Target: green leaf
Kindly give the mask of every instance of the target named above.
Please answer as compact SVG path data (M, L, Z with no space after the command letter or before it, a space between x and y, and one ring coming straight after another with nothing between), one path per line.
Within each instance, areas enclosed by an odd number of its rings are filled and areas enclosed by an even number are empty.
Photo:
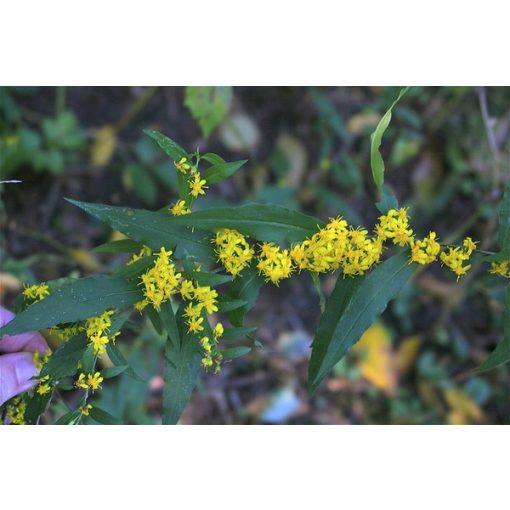
M380 190L380 201L375 204L380 213L384 215L387 214L390 209L398 209L398 200L386 184L383 184Z
M95 421L101 424L110 425L116 425L121 424L120 420L107 412L93 405L89 412L89 416Z
M371 164L373 179L378 189L381 189L384 179L385 165L381 154L379 150L382 142L382 138L392 118L392 110L397 103L407 91L410 87L404 87L400 92L398 96L384 115L378 124L375 130L371 135Z
M130 239L123 239L121 240L113 241L102 244L94 248L91 252L100 253L137 253L143 248L143 244L137 242Z
M163 403L163 424L176 424L180 417L196 384L200 368L200 355L198 351L198 343L195 337L185 333L181 346L176 346L170 341L166 342L165 359Z
M207 154L201 155L201 159L205 160L214 165L225 163L225 160L220 156L214 153L205 153Z
M18 315L10 322L0 330L0 336L6 334L13 335L33 330L39 330L60 324L73 322L99 315L107 309L122 308L133 304L143 298L137 282L129 282L117 276L102 275L89 277L67 282L60 287L52 290L51 294L42 300L34 303Z
M200 286L208 286L212 287L221 285L232 281L232 276L223 274L200 271L184 271L184 277L191 280L195 282Z
M159 313L159 316L163 325L164 329L168 336L168 339L173 345L178 346L181 344L181 341L177 324L176 318L170 301L167 301L161 304L161 309Z
M239 300L247 302L244 306L235 308L229 315L229 320L233 326L243 326L244 317L247 311L253 307L258 297L261 288L265 280L259 275L257 270L254 266L250 266L242 271L240 275L237 276L231 285L228 293L228 297L235 300Z
M156 141L159 146L173 161L177 162L183 157L187 158L189 157L185 150L175 142L171 139L165 135L157 131L153 130L144 130L144 133Z
M479 366L475 371L476 373L492 369L509 361L510 361L510 286L508 286L506 295L503 318L504 334L502 341L498 343L494 351L489 356L486 361Z
M55 423L55 425L74 425L78 423L81 419L81 414L80 410L75 410L67 413L60 417Z
M318 294L321 313L324 313L325 305L325 297L322 288L320 280L319 274L315 272L310 272L311 277Z
M187 253L192 254L197 260L215 260L211 242L207 234L198 228L190 229L176 223L175 218L163 213L130 208L88 203L65 199L73 204L131 238L148 246L154 250L158 250L162 247L169 249L175 249L174 257L178 259L183 258Z
M230 341L237 340L253 333L258 328L251 326L245 327L238 327L228 328L224 330L224 333L221 339L225 341Z
M500 251L494 255L484 257L484 260L488 262L500 262L506 260L510 260L510 181L508 181L506 185L504 195L500 204L499 213L499 220L498 243Z
M234 359L243 356L247 354L252 351L251 347L239 346L238 347L234 347L221 351L224 358L227 359Z
M52 394L50 391L48 394L42 395L35 393L29 398L24 416L25 420L28 424L36 424L38 420L40 415L44 413L46 409Z
M250 204L236 207L215 208L194 212L190 214L167 219L172 224L199 228L205 230L213 231L223 228L235 229L258 240L279 243L284 241L293 242L300 242L316 233L324 224L321 220L290 209L268 204Z
M197 87L187 86L185 92L185 104L189 109L193 117L198 123L204 136L208 137L211 133L225 117L229 111L232 98L232 87L228 86L203 86Z
M85 374L93 374L95 370L96 360L96 356L94 352L94 348L92 344L89 344L86 349L81 359L81 371Z
M247 301L243 300L237 300L239 299L233 300L226 299L220 295L217 301L218 308L220 313L230 312L238 309L243 307L247 305Z
M129 365L119 365L117 366L109 367L102 370L101 373L102 377L106 379L112 378L117 376L126 371L129 367Z
M142 382L145 380L139 376L128 363L128 362L118 347L111 342L106 345L106 351L111 362L116 366L123 366L128 365L128 368L126 370L126 374L135 380Z
M41 377L48 375L55 380L59 380L65 377L74 375L77 371L77 364L82 358L87 348L88 340L85 333L81 333L66 342L57 349L43 366L40 373Z
M213 184L225 179L231 176L237 172L248 160L242 160L238 161L229 163L225 162L215 164L205 170L202 175L208 184Z
M336 286L326 305L326 310L322 317L312 345L312 352L309 368L309 390L314 391L326 375L334 366L360 338L366 330L385 309L389 301L394 298L410 277L417 266L409 261L409 255L407 251L392 257L384 262L366 276L353 278L338 278Z

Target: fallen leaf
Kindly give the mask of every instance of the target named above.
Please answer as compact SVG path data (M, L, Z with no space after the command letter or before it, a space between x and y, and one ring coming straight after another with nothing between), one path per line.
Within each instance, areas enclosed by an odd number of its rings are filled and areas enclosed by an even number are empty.
M258 144L260 139L260 133L259 129L251 117L244 114L235 114L226 119L221 128L220 137L224 145L229 149L233 151L242 152L255 148Z
M115 128L110 125L106 125L97 130L94 135L94 138L91 149L91 164L97 167L104 167L110 162L115 150L117 142L117 133Z
M9 273L0 273L0 300L7 291L17 291L21 289L22 285L21 281L13 275Z
M302 142L293 136L288 134L283 134L278 137L276 144L276 148L281 151L288 163L288 169L285 177L285 181L288 186L295 187L297 188L301 181L307 166L307 152Z
M480 423L483 418L483 412L476 402L466 393L462 389L456 388L450 388L444 391L444 395L447 402L451 409L448 415L448 423L453 424L467 424Z
M95 255L86 250L78 248L71 248L67 250L67 254L77 263L83 268L88 271L96 271L101 267Z
M414 365L417 356L421 338L419 335L414 335L405 338L399 346L396 353L395 360L396 369L399 375L406 375Z
M347 124L347 129L350 134L356 136L372 130L376 127L380 120L381 116L374 112L362 112L352 116L349 120Z
M388 331L382 323L378 322L370 327L363 335L358 343L354 346L353 351L358 356L357 364L363 376L375 386L389 395L394 395L397 385L397 375L395 367L394 353L392 347L391 337Z

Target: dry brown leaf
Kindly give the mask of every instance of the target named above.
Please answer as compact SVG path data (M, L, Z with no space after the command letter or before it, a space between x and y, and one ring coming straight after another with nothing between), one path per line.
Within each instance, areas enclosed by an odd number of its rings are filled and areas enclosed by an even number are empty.
M12 291L14 292L19 290L22 288L22 284L20 280L12 274L8 273L0 273L0 300L4 296L7 291Z
M347 129L349 133L355 136L365 133L367 130L371 130L376 127L382 116L374 112L362 112L352 116L349 120L347 124Z
M461 388L450 388L444 391L445 398L451 409L448 415L448 423L453 424L467 424L480 423L483 418L483 412L476 402L466 393Z

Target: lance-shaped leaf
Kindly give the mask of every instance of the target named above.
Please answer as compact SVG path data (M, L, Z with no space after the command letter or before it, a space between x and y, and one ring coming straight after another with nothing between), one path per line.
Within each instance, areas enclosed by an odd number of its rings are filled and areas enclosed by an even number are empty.
M176 424L180 417L196 384L200 368L200 355L198 351L198 343L196 338L189 334L185 334L180 345L176 345L168 339L166 343L165 356L164 383L163 402L163 424Z
M179 162L182 157L188 158L188 155L184 149L179 145L171 139L165 135L157 131L148 129L143 132L154 140L159 146L174 162Z
M409 261L409 254L405 252L394 256L384 262L366 276L351 279L339 277L335 288L326 305L326 309L320 323L312 345L312 354L309 367L309 390L314 391L326 375L334 366L359 339L366 330L385 309L389 301L394 298L411 276L416 266Z
M209 184L213 184L225 179L231 176L239 170L248 160L239 160L241 161L229 162L220 162L213 165L206 169L203 173L203 177L207 182Z
M257 299L264 280L258 273L255 267L251 266L243 270L234 280L230 287L228 294L229 298L238 302L244 302L244 305L234 308L229 315L229 319L233 326L243 327L245 313L253 307Z
M106 223L116 230L120 231L131 239L142 243L157 251L162 247L175 250L174 257L178 259L190 254L200 260L215 260L211 243L208 234L197 228L190 228L176 223L172 217L163 213L131 208L81 202L67 199L71 203L79 207L88 213Z
M32 330L38 330L64 323L69 323L100 315L104 310L123 308L141 300L143 296L136 281L129 282L117 276L102 275L83 278L75 281L67 282L60 287L53 290L51 294L42 300L34 303L18 315L0 330L0 336L7 334L13 335Z
M292 242L299 242L312 235L324 224L321 220L299 212L271 204L250 204L237 207L214 208L195 212L186 215L168 218L168 222L175 225L193 227L211 231L223 228L231 228L260 241L264 241L280 243L285 241Z
M404 87L400 92L398 96L384 115L378 124L375 130L371 135L371 164L373 179L378 189L381 189L384 179L385 165L381 154L379 150L382 142L382 138L392 118L392 111L394 107L401 98L407 91L409 87Z
M510 361L510 285L507 290L504 309L503 320L504 335L502 341L497 345L495 349L490 355L485 362L480 365L475 371L478 372L489 370L507 362Z
M510 180L506 185L504 195L499 207L499 219L498 242L500 251L496 254L484 257L484 261L498 262L510 259Z

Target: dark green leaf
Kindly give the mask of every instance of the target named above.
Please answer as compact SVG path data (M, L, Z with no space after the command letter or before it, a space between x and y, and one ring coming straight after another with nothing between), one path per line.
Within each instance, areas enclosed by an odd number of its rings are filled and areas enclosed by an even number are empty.
M28 331L44 329L58 324L74 322L99 315L106 310L129 306L142 299L142 295L139 287L136 282L129 282L117 276L109 276L103 275L84 278L67 282L60 287L52 289L51 294L44 299L31 305L0 330L0 335L8 334L13 335Z
M382 215L387 214L390 209L398 209L398 201L394 194L391 191L386 184L383 184L380 190L380 201L375 205Z
M479 366L474 372L480 372L489 370L507 362L510 361L510 285L507 290L504 309L503 322L504 332L503 339L498 344L493 352L489 356L486 361Z
M102 370L101 373L102 377L106 379L115 377L127 370L130 367L127 365L119 365L117 366L109 367Z
M224 298L220 295L217 302L218 308L220 313L229 312L243 307L247 305L247 301L243 300L229 300Z
M201 271L184 271L184 277L191 280L195 282L200 286L208 286L212 287L220 285L232 281L232 276L218 273L214 273Z
M79 207L88 213L106 223L127 236L148 246L154 250L158 250L162 247L175 250L174 257L178 259L183 258L187 253L191 254L199 260L216 260L208 234L197 228L191 229L174 221L179 217L172 217L163 213L130 208L88 203L67 199L71 203Z
M163 403L163 424L176 424L180 417L195 386L200 368L200 355L198 351L196 338L186 333L180 346L176 346L171 342L167 340L165 354L164 384Z
M253 333L258 328L249 326L247 327L237 327L229 328L225 329L222 338L222 340L228 341L237 340Z
M371 136L371 164L373 179L378 189L381 189L384 179L385 165L381 154L379 150L382 142L382 138L391 120L392 114L392 110L397 103L410 87L404 87L400 92L398 96L384 115L378 124Z
M251 266L243 270L240 275L237 276L231 285L228 294L229 298L236 300L241 300L246 302L246 305L234 309L229 315L229 320L233 326L243 326L244 317L247 311L253 307L257 299L264 280L258 273L255 267Z
M81 359L81 372L88 374L93 374L95 370L96 358L94 351L93 345L89 344L86 349Z
M35 392L32 397L28 400L26 409L24 417L26 422L29 424L36 424L39 418L45 411L52 394L51 392L44 395L41 395Z
M239 346L238 347L234 347L221 351L224 358L227 359L234 359L245 355L250 352L252 351L251 347Z
M91 250L96 253L134 253L138 252L143 248L143 244L137 242L130 239L123 239L121 240L113 241L106 243L100 245Z
M153 130L144 130L144 133L151 137L159 146L173 161L177 162L184 157L188 158L186 151L170 138L157 131Z
M384 310L389 302L400 290L409 279L416 267L415 263L410 263L408 251L394 256L384 262L366 276L344 279L340 276L334 291L327 303L325 312L321 319L312 347L312 354L309 367L309 391L314 391L328 372L360 338L365 331Z
M499 225L498 238L499 252L494 255L491 255L483 258L489 262L500 262L506 260L510 260L510 180L506 185L504 195L500 204L499 213Z
M85 333L81 333L66 342L53 353L48 362L43 365L40 373L41 377L48 375L54 380L58 380L68 376L74 375L77 371L77 364L81 359L87 348L88 340Z
M317 232L318 228L324 225L323 221L296 211L274 205L266 204L249 204L243 206L208 209L181 216L169 218L168 222L181 226L198 227L203 230L213 231L223 228L230 228L261 241L269 241L280 243L284 241L293 242L300 242Z
M121 423L119 419L113 416L107 412L93 405L89 412L89 416L98 423L108 425L117 425Z
M126 374L135 380L142 382L144 381L133 369L128 363L128 362L118 347L111 342L106 345L106 351L111 362L116 366L123 366L128 365L128 368L126 370Z
M55 422L55 425L74 425L81 420L81 414L80 410L75 410L65 414Z
M225 160L220 156L216 154L212 153L207 153L203 155L201 155L201 159L205 160L214 165L218 164L225 163Z
M170 341L173 345L178 346L181 344L181 341L174 311L173 312L172 304L169 300L161 304L161 309L159 313L159 316Z
M215 164L208 168L203 172L203 177L207 182L209 184L213 184L225 179L231 176L239 170L248 160L241 160L234 162L226 163L228 162L219 163Z

